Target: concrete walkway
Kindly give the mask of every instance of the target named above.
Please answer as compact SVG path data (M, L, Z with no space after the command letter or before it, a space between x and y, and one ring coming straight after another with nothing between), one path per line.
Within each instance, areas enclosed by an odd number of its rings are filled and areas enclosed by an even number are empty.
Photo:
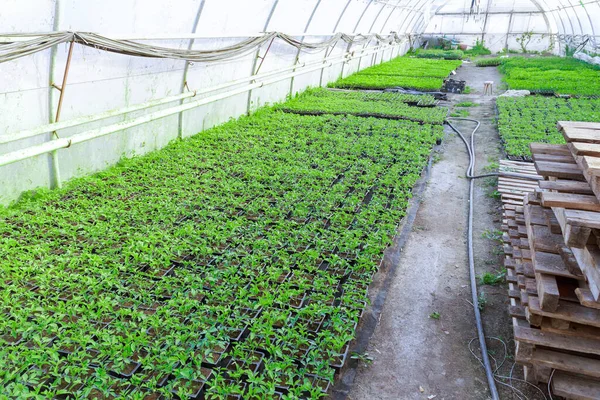
M367 350L373 361L371 365L360 363L348 398L354 400L403 399L488 399L489 395L483 369L469 351L468 342L477 336L470 297L466 239L468 181L464 176L468 161L466 150L460 138L453 133L448 133L437 161L434 166L410 235L399 256L397 268L386 299L381 316ZM495 68L477 68L471 63L460 68L457 79L464 79L472 89L472 95L452 95L450 105L465 101L476 102L478 106L470 109L471 116L483 122L477 137L477 163L479 172L491 162L499 159L499 139L494 123L495 98L482 96L484 81L492 80L499 84L501 77ZM475 202L475 235L477 272L492 271L501 266L502 255L497 251L497 243L481 236L485 232L492 232L499 227L499 203L489 196L490 182L477 182ZM507 314L506 287L483 287L486 305L483 312L488 336L502 336L507 343L511 334L510 321ZM472 125L461 125L468 134L472 131Z

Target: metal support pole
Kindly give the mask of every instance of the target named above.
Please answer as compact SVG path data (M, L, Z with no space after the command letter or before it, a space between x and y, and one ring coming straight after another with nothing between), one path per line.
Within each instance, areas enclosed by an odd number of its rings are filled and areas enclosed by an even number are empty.
M189 61L185 61L185 65L182 80L180 91L183 94L186 89L188 85L188 79L189 69L191 64ZM196 34L199 21L203 11L205 3L205 0L202 0L199 6L194 22L192 29L192 34ZM183 138L184 124L184 116L183 112L178 115L178 138L181 139ZM190 50L192 49L195 42L195 38L193 38L189 41L187 49ZM183 98L180 102L180 105L183 104Z
M74 41L72 41L69 46L68 54L62 83L61 87L59 88L60 94L58 102L57 110L54 122L59 122L61 114L64 97L64 94L66 90L66 86L71 62L74 44ZM56 131L53 132L53 137L57 138L58 136Z
M485 38L485 34L487 27L488 20L490 8L491 1L488 1L486 12L484 19L484 24L482 33L481 38L482 43L484 43Z
M60 94L56 114L53 122L59 122L62 110L64 95L66 91L66 87L72 56L74 45L74 41L70 42L67 59L63 77L62 84L59 89L54 83L53 87L60 91ZM60 171L60 166L59 164L57 151L56 150L51 153L52 164L54 172L54 176L53 187L57 188L61 188L62 186ZM51 139L58 139L58 135L56 131L53 131L51 135Z
M509 19L508 29L506 37L505 46L505 48L508 54L509 41L509 38L511 33L513 22L513 13L511 12Z
M343 79L344 77L344 70L347 63L349 63L349 59L342 64L342 66L340 75L340 79ZM346 48L346 55L348 55L352 56L352 54L350 52L352 45L350 42Z
M257 58L262 60L261 61L256 70L254 74L258 74L264 62L266 57L268 54L275 39L274 37L269 44L263 56L261 56L257 55Z
M336 40L332 46L331 44L331 50L329 50L329 46L325 51L325 57L323 61L323 64L327 63L326 62L327 58L332 54L339 41L340 40ZM319 86L322 87L323 85L323 81L325 68L325 64L322 68L320 74Z
M275 0L268 16L266 20L264 25L263 32L267 32L270 22L280 0ZM259 58L260 52L260 48L258 48L254 57L251 70L251 75L256 75L257 61L260 57ZM247 99L247 114L250 114L251 110L252 96L252 90L249 89ZM264 57L261 62L261 66L264 61Z
M373 4L373 0L370 0L357 21L354 28L353 32L356 32L361 22L369 7ZM358 61L358 66L357 70L360 71L360 67L362 59L362 55ZM367 41L363 47L363 50L366 49L370 42L370 41L371 40ZM370 32L365 32L368 34L372 33L369 31Z
M319 7L322 2L322 0L318 0L309 18L305 27L304 31L305 35L307 33L311 23ZM295 78L296 77L292 77L290 81L290 97L293 96L293 90ZM301 51L300 47L297 51L296 56L294 61L294 65L298 64L300 56ZM302 36L301 41L302 42L304 42L306 36ZM327 54L327 49L325 49L325 54Z
M335 34L337 33L337 29L342 19L352 0L348 0L345 6L341 12L333 28L332 32ZM323 80L325 67L321 70L320 79L320 83L321 87L323 84ZM330 54L334 51L336 46L338 42L336 42L332 47ZM324 63L327 58L328 58L328 54L326 52L324 59ZM342 65L342 72L343 70L343 63Z
M56 62L58 49L58 45L52 47L50 56L49 75L49 81L50 87L48 95L48 119L49 123L53 123L55 117L52 111L54 103L54 92L53 88L57 88L54 82L54 75L56 67ZM57 151L50 152L49 164L48 168L50 173L50 187L55 188L61 188L62 186L59 162ZM53 27L54 31L60 31L61 0L56 0L55 5ZM52 133L48 136L48 140L52 140L54 138L54 134Z

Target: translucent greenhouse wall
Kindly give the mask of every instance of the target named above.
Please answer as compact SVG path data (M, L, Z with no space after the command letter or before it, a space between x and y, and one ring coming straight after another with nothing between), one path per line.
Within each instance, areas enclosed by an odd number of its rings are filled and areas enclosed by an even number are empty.
M482 1L477 10L474 14L470 14L470 4L462 0L453 0L442 5L435 10L435 15L425 30L425 36L442 36L473 47L477 41L484 42L486 47L493 52L499 52L505 49L523 51L519 41L522 41L527 51L552 51L552 42L549 28L544 13L530 1L521 2L496 0Z
M0 167L0 204L12 203L22 192L38 187L52 187L70 179L104 169L125 157L142 154L162 147L174 139L189 136L270 103L279 101L310 86L322 85L405 52L414 44L419 44L422 33L453 37L470 44L482 38L495 52L505 47L518 48L517 38L524 32L535 32L529 50L550 50L562 54L583 42L590 53L596 50L596 32L600 32L600 6L597 0L475 0L475 15L471 14L472 0L150 0L141 1L4 0L0 14L0 26L4 34L61 31L95 32L112 38L129 39L171 48L217 49L266 32L279 31L309 42L320 42L339 32L388 34L393 31L404 38L402 42L365 56L293 77L186 111L67 148ZM75 44L65 92L61 122L179 94L188 90L197 91L250 76L258 70L263 73L299 64L323 61L326 52L299 53L296 49L276 39L270 48L266 44L256 52L231 61L207 64L189 64L184 61L135 57L107 52ZM0 64L0 152L0 156L53 140L51 133L7 143L1 140L24 130L52 122L56 114L60 92L51 85L61 86L68 54L69 44L60 44L51 49ZM166 104L150 110L142 110L57 132L61 138L146 115L174 105ZM350 46L341 42L326 51L330 57L358 54L361 50L377 48L378 42Z
M571 54L579 45L583 45L583 49L591 53L598 52L600 25L600 5L598 0L482 0L474 2L470 0L432 0L430 4L433 17L426 26L424 30L425 37L446 37L471 46L478 40L484 40L486 46L494 52L498 52L504 49L522 51L523 49L519 40L528 39L528 34L532 34L531 39L526 47L527 51L547 51L562 55Z
M125 2L118 0L91 1L63 0L4 0L0 17L0 25L5 33L68 31L96 32L109 37L139 40L161 46L179 48L215 49L234 44L247 37L265 32L277 31L294 35L309 42L324 41L332 32L385 34L398 29L400 10L386 4L362 0L269 0L251 1L229 0L174 0ZM182 93L184 77L190 90L199 90L250 76L260 68L260 74L301 63L324 60L325 52L298 54L297 49L276 39L270 48L266 45L256 52L242 58L225 62L189 65L186 72L186 61L132 57L75 45L65 92L61 120L68 120ZM68 53L68 43L49 50L0 64L0 137L52 122L56 112L60 93L51 84L61 85ZM409 45L404 43L364 57L311 72L184 112L182 116L182 137L186 137L269 103L277 102L308 87L330 82L376 63L388 60L406 51ZM178 137L180 126L179 114L168 117L58 151L56 155L61 182L101 170L125 157L142 154L162 147ZM0 204L12 203L22 192L38 187L51 187L57 183L57 170L50 155L39 156L0 167ZM148 114L148 109L58 132L63 137ZM0 155L51 140L50 133L0 146ZM374 41L349 48L343 42L328 50L328 56L333 57L378 45ZM151 109L155 111L173 106L168 104ZM185 39L195 32L197 39Z

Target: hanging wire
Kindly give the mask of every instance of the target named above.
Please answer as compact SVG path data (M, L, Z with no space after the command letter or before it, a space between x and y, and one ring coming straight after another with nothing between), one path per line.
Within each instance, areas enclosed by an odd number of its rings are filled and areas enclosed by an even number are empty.
M12 60L32 54L62 43L73 42L94 48L115 53L133 56L185 60L195 62L216 62L244 56L254 51L264 44L277 38L298 49L307 52L318 52L328 48L333 44L341 40L349 44L360 44L376 39L381 42L398 43L403 39L395 33L385 36L376 34L366 35L349 35L341 33L333 35L328 39L320 42L310 43L300 41L289 35L278 32L270 32L258 37L249 38L234 45L212 50L177 49L140 43L136 41L111 39L94 33L84 32L57 32L45 34L28 34L0 35L6 38L17 37L32 37L32 39L14 42L4 45L0 45L0 63Z

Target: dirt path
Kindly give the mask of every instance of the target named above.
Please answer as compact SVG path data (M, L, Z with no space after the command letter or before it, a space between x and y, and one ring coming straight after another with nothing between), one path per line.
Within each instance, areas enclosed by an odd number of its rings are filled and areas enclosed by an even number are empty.
M411 231L404 247L400 250L397 266L388 291L381 315L367 349L368 355L374 360L370 366L360 361L355 374L347 374L343 377L351 388L347 396L351 400L400 399L489 399L484 371L468 349L469 342L477 336L470 297L466 236L468 181L464 176L468 160L464 145L458 136L449 131L434 165ZM495 98L482 96L484 80L500 81L500 76L495 68L476 68L473 64L462 66L456 78L465 80L472 89L472 95L451 95L449 106L469 100L479 105L468 109L472 117L483 122L476 140L477 173L497 162L500 155L500 145L495 123ZM474 238L477 275L487 272L500 273L502 263L501 244L495 239L501 222L500 202L492 197L494 181L479 180L476 185ZM507 312L508 302L506 285L502 284L482 287L482 312L487 336L494 336L503 340L511 353L513 348L511 323ZM489 351L497 358L502 358L504 351L501 342L492 342ZM513 362L509 357L502 372L508 375ZM513 398L509 390L501 388L502 398ZM472 125L458 124L467 133L471 133ZM515 376L519 376L521 368L515 367Z

